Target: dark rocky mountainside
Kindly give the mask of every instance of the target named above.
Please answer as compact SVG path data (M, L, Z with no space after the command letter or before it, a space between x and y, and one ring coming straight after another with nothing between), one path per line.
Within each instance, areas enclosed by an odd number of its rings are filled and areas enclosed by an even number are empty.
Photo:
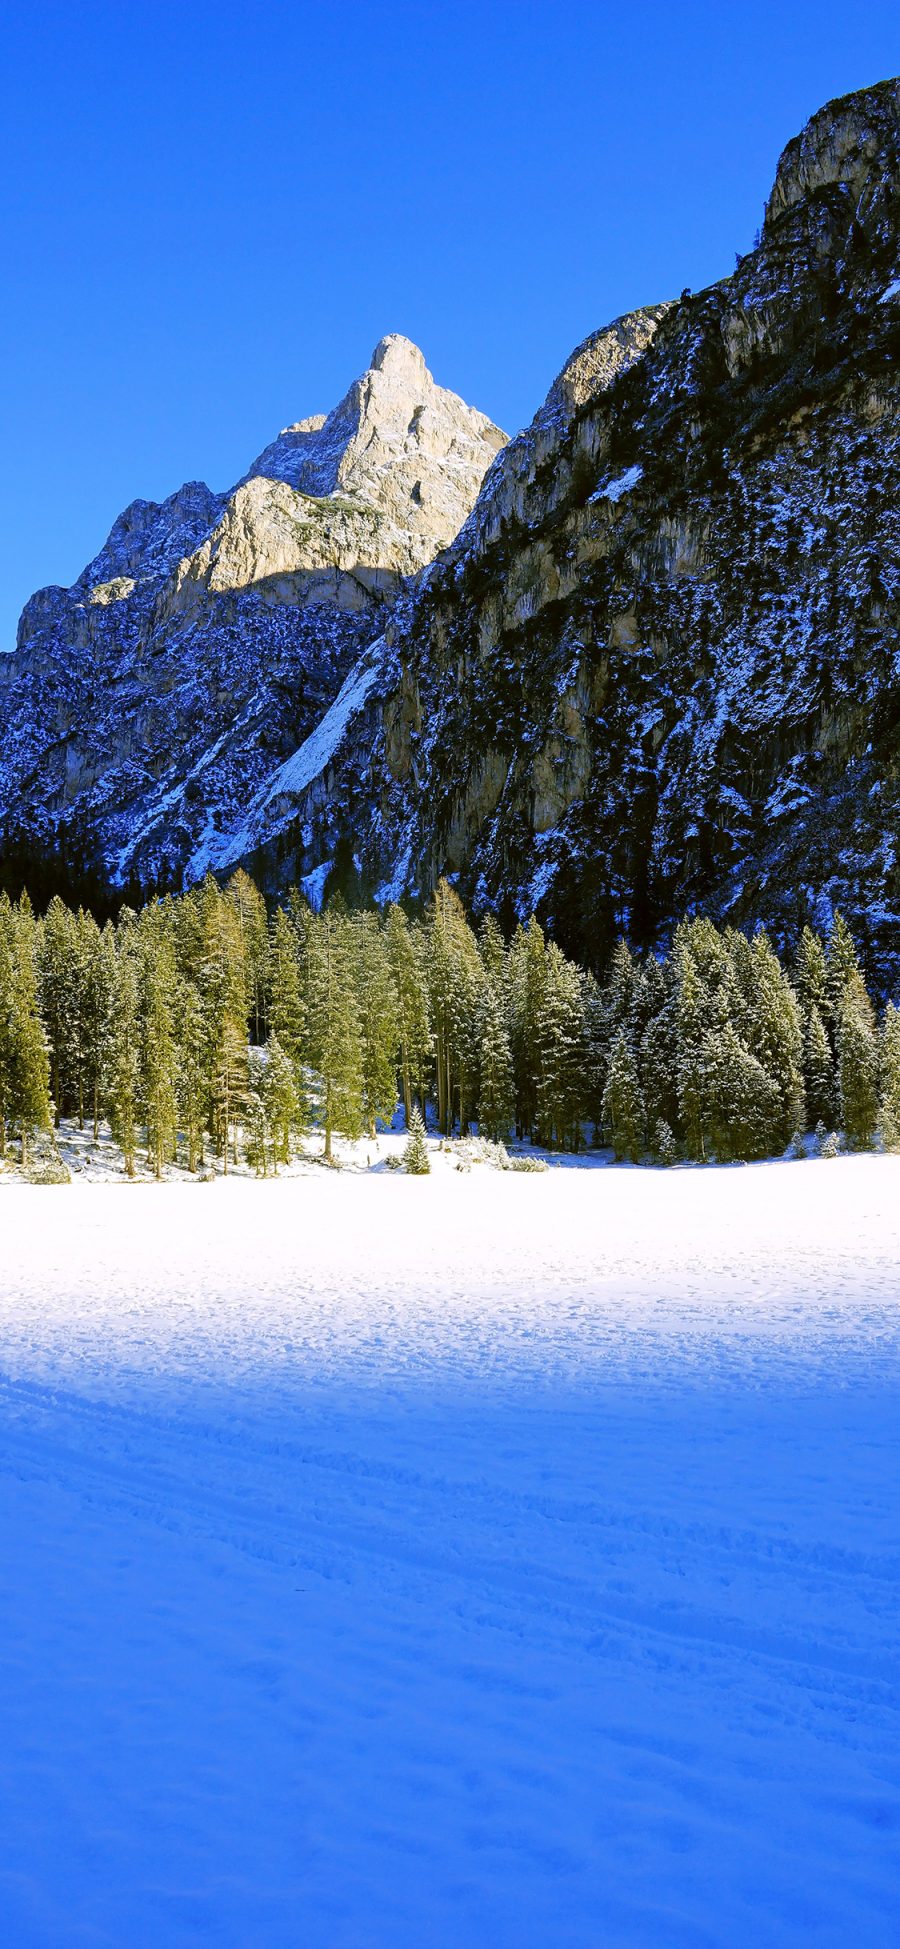
M895 80L826 106L783 152L757 247L717 286L631 315L591 336L572 357L531 426L497 453L471 512L433 564L396 559L390 588L369 592L335 645L309 595L278 585L278 655L255 634L270 571L248 570L209 642L215 544L224 517L200 488L174 497L164 539L140 544L167 556L151 634L140 621L140 583L121 601L96 591L129 573L124 546L92 568L80 600L84 644L122 615L102 666L60 628L76 593L45 592L26 610L20 650L3 671L0 794L10 845L77 843L108 878L146 880L245 861L272 887L299 877L316 894L326 882L369 894L423 893L447 870L468 900L522 915L533 907L569 948L596 963L619 931L643 945L662 940L684 910L704 905L719 918L766 922L778 936L841 905L883 976L900 961L900 86ZM145 703L115 764L152 766L157 817L137 830L120 783L109 786L110 673L139 639ZM191 628L204 637L195 672L209 670L187 748L172 744L166 700L191 654ZM249 662L264 718L245 727L218 700ZM303 428L288 455L260 459L290 485ZM174 656L165 631L190 595Z

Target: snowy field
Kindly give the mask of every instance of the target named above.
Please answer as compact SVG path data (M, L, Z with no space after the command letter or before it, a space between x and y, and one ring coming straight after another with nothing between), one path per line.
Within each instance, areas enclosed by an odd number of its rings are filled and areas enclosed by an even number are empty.
M327 1175L195 1184L1 1187L2 1394L0 1537L0 1941L15 1949L546 1949L895 1947L900 1933L900 1496L900 1159L865 1157L715 1171L551 1170L544 1174Z

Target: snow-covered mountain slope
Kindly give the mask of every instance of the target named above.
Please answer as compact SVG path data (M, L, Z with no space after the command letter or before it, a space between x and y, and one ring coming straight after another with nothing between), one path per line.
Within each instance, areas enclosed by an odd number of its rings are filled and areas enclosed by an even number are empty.
M63 848L71 875L91 863L104 881L152 885L245 861L266 885L419 894L449 871L475 907L490 900L510 919L532 908L579 956L598 963L617 931L653 943L692 905L785 931L842 905L879 976L896 969L900 900L900 82L890 81L825 106L782 155L758 244L720 284L617 320L577 348L530 427L507 445L490 425L433 386L414 347L389 339L333 415L287 429L226 501L193 486L160 509L130 509L76 590L43 592L26 610L18 655L0 662L0 791L9 875L40 846Z
M71 589L43 589L26 607L14 656L0 659L0 805L5 850L10 860L59 856L60 870L75 882L87 870L112 886L167 884L189 875L222 826L229 831L260 782L319 723L359 653L380 630L397 590L453 538L472 506L485 471L506 437L483 416L434 382L417 347L395 334L380 341L369 368L332 413L285 430L229 495L215 495L201 483L190 483L160 506L136 501L117 521L103 549Z
M501 452L461 533L389 621L378 682L366 688L319 777L256 805L254 866L272 882L333 862L336 876L368 888L425 891L442 869L458 874L461 892L522 915L533 905L579 953L597 960L618 929L652 942L692 903L785 929L840 902L882 971L889 967L897 940L900 722L900 84L893 81L825 107L782 157L758 245L721 284L618 321L579 347L533 424Z

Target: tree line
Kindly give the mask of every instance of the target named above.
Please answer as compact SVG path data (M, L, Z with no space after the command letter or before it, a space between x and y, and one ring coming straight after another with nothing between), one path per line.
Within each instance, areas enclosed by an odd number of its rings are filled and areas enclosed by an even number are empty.
M407 1125L429 1111L443 1134L477 1130L497 1143L512 1136L562 1150L605 1141L622 1158L660 1162L751 1159L782 1152L805 1129L842 1133L847 1145L900 1147L900 1012L890 1004L879 1023L848 928L838 916L826 942L806 927L787 968L763 933L749 936L698 917L678 926L668 956L636 959L622 941L602 981L567 958L533 918L507 941L490 913L473 929L452 886L441 880L423 919L411 919L402 908L350 911L338 900L317 913L294 891L272 913L248 875L239 870L223 889L213 879L103 924L54 898L42 916L0 894L0 1159L14 1143L26 1167L37 1137L65 1117L94 1128L109 1123L131 1176L142 1159L158 1177L171 1161L197 1171L216 1158L225 1172L243 1155L261 1175L278 1169L310 1127L320 1128L329 1161L335 1135L373 1137L403 1103Z

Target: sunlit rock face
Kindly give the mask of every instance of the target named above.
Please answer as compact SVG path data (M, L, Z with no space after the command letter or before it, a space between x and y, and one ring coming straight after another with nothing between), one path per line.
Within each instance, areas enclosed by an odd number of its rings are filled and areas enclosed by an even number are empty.
M719 285L619 320L578 348L535 419L495 460L467 523L389 619L379 665L328 747L327 768L294 795L254 807L240 840L273 884L327 861L344 888L422 894L447 870L473 905L496 904L509 921L533 909L575 950L598 963L619 931L644 945L662 941L684 910L702 907L741 923L764 921L780 938L842 906L885 984L900 976L900 84L893 81L824 108L781 158L758 244Z
M383 629L387 614L407 580L453 539L505 437L487 418L435 383L418 348L394 334L380 341L370 366L332 413L299 422L278 436L229 495L192 482L160 505L136 501L117 521L103 549L72 589L40 590L24 610L15 655L0 659L0 809L8 878L30 869L57 880L142 890L180 882L204 871L262 779L318 723L362 649Z
M619 931L643 946L663 941L686 908L769 926L777 938L842 906L883 982L900 977L900 84L893 80L825 107L783 153L756 247L716 286L635 312L590 335L568 361L532 424L511 441L432 382L415 347L389 338L333 414L287 428L229 498L192 486L160 509L130 509L75 591L42 591L25 612L20 653L3 670L2 774L7 823L95 858L108 879L149 884L247 863L272 891L297 879L311 895L424 896L444 871L476 909L491 902L509 921L534 909L567 946L598 964Z

